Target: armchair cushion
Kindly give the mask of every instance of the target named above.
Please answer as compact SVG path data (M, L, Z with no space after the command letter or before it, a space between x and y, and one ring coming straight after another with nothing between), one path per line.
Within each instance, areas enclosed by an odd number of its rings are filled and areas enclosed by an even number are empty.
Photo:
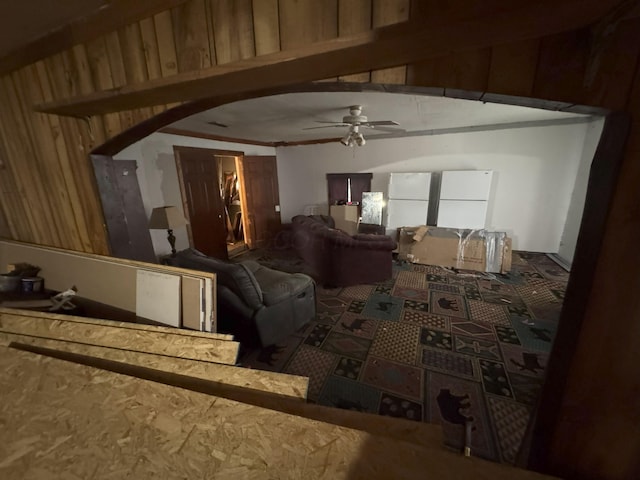
M251 272L261 287L264 304L268 306L274 305L297 295L308 287L309 283L309 277L303 274L292 274L266 268L254 261L245 261L240 264L244 266Z

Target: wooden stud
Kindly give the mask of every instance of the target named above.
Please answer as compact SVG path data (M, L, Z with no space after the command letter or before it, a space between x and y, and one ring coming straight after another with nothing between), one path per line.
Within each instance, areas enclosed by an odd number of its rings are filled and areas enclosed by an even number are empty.
M371 29L372 21L372 4L371 0L339 0L338 23L338 32L339 36L347 36L360 33L365 32ZM364 72L350 75L340 76L338 81L349 82L371 82L371 72Z
M278 0L252 0L253 19L256 55L263 55L273 53L280 51L280 28L279 23Z
M172 21L177 57L178 71L183 72L196 71L204 69L212 65L204 0L188 0L187 2L173 9L172 10Z

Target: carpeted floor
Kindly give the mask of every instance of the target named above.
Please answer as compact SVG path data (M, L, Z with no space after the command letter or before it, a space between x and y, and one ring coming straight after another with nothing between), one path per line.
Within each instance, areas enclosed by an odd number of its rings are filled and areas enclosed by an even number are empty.
M472 450L474 455L513 464L539 390L562 304L568 273L543 254L514 252L512 273L490 277L470 272L451 273L439 267L395 263L393 279L382 283L331 289L317 287L317 315L315 320L280 344L266 349L248 352L240 361L246 367L304 375L310 378L309 401L331 406L442 424L446 445L462 448L464 423L472 420ZM254 251L233 260L254 259L270 267L288 271L306 271L306 266L289 252Z

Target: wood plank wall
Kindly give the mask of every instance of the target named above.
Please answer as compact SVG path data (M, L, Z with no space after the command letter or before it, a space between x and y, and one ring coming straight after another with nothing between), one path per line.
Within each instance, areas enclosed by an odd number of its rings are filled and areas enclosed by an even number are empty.
M32 104L172 75L304 45L314 41L348 35L409 18L422 26L435 25L442 19L496 12L505 2L489 0L483 2L420 0L191 0L181 5L54 55L0 78L0 206L12 239L97 253L109 253L101 212L87 156L92 148L135 124L168 108L162 105L85 119L65 118L31 112ZM579 465L584 477L631 478L637 473L640 439L636 432L640 353L635 343L640 335L640 307L636 299L640 286L640 256L636 252L640 229L640 204L637 200L637 185L640 178L640 73L637 66L640 49L640 20L635 16L616 24L602 25L511 44L503 44L375 72L363 72L339 80L382 82L536 97L559 102L585 104L626 111L634 117L629 140L598 263L593 292L585 301L589 304L566 391L557 398L562 420L553 432L552 460L560 473L575 474L565 465ZM574 405L580 405L580 420L590 434L571 439L576 421L569 413ZM615 394L603 393L601 378Z

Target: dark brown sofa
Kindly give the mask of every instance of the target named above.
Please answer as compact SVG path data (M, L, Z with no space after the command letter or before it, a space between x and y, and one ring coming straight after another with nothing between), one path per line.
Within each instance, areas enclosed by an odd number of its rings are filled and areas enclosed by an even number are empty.
M392 251L397 247L396 242L386 235L360 234L351 236L340 230L335 229L333 219L326 216L314 216L310 217L299 215L292 218L293 240L294 248L300 257L315 271L318 282L330 286L345 286L383 281L392 277Z

